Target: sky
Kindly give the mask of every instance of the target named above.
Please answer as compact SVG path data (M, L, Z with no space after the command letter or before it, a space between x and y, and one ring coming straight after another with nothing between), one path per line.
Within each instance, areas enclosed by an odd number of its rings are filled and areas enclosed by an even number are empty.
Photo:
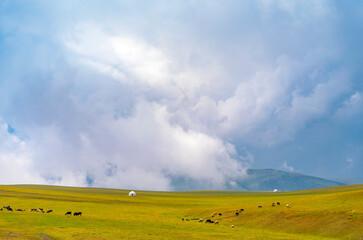
M245 176L248 168L270 168L328 178L363 177L363 70L361 66L363 58L363 2L323 0L200 1L196 0L176 1L153 0L149 1L106 1L97 0L34 1L0 0L0 184L30 183L156 190L173 190L172 180L178 178L190 179L202 189L222 189L229 184L229 179Z

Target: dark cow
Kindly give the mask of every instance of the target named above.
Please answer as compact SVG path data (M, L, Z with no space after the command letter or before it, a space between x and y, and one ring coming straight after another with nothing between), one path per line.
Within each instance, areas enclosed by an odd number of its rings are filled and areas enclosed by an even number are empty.
M70 211L68 212L66 212L65 215L72 215L72 212Z
M74 212L74 216L82 216L82 212Z
M43 211L43 208L39 208L39 210Z
M204 222L207 223L213 223L215 222L210 219L208 219Z
M30 212L34 211L38 211L37 210L36 208L31 208Z
M182 218L182 221L184 221L184 218Z
M243 212L244 210L245 209L240 209L240 212Z
M22 212L26 210L21 209L17 209L14 211L21 211Z
M262 208L262 206L260 205L258 205L258 208Z
M239 212L236 212L235 215L238 216L239 216Z
M72 215L75 216L82 216L82 212L76 212Z
M277 205L280 205L280 202L277 202Z
M219 216L222 216L222 213L219 213Z
M49 210L45 213L50 213L54 211L51 210Z
M273 202L271 206L274 207L275 207L275 204Z

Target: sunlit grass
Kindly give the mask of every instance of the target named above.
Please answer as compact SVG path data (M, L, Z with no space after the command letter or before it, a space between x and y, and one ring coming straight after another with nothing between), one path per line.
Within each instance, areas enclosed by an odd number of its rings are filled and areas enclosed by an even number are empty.
M363 185L347 186L305 191L276 193L260 192L215 192L211 191L195 192L157 192L137 191L137 197L129 197L126 190L88 188L77 188L30 185L0 186L0 206L10 205L14 210L18 208L27 210L23 212L10 212L6 210L0 211L0 238L49 239L359 239L363 238ZM198 218L220 220L218 225L202 223L198 223ZM51 209L55 212L49 214L36 212L28 212L32 208ZM63 215L68 211L81 211L84 216L78 217ZM242 208L246 209L239 216L235 216L235 211ZM281 202L281 206L271 207L271 202ZM211 217L213 212L222 212L222 216ZM192 221L182 221L181 218L188 218ZM286 208L285 204L290 204L292 208ZM262 209L256 206L263 205ZM233 224L235 228L229 228Z

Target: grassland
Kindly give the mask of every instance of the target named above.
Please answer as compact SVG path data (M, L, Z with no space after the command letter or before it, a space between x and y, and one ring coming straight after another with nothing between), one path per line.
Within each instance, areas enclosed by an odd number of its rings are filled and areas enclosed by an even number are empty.
M263 192L217 192L213 191L191 192L159 192L137 191L137 197L128 197L126 190L86 188L78 188L32 185L18 185L14 186L0 186L0 206L10 205L14 210L18 208L27 210L23 212L0 210L0 239L160 239L317 239L352 239L359 240L363 238L363 185L354 185L302 191L273 193ZM198 218L220 220L218 225L197 222ZM53 209L53 213L28 212L32 208ZM78 217L63 215L68 211L82 211L84 216ZM242 208L246 209L239 216L235 216L235 211ZM220 212L224 215L211 218L213 212ZM281 206L271 207L271 202L281 202ZM192 221L182 221L181 218L187 218ZM286 208L285 204L290 204L292 208ZM231 228L232 223L236 228Z

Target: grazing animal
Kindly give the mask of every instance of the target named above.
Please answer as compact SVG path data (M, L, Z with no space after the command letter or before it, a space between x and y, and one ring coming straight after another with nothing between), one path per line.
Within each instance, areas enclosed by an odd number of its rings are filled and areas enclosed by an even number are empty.
M11 207L9 206L4 206L3 208L7 209L9 211L13 211Z
M186 219L186 221L191 221L188 219Z
M43 211L43 208L39 208L39 210Z
M21 211L22 212L26 210L21 209L16 209L16 211Z
M33 208L29 211L32 212L33 211L37 211L37 209Z
M219 213L219 216L222 216L222 213Z
M49 210L45 213L50 213L54 211L51 210Z
M234 225L231 225L231 228L234 228Z
M184 221L184 218L182 218L182 221Z
M288 208L290 208L292 207L288 204L286 204L287 209Z
M239 216L239 212L236 212L235 215L238 216Z
M73 213L70 211L68 212L66 212L65 215L71 215Z
M240 212L243 212L244 210L245 209L240 209Z
M277 202L277 205L280 205L280 202Z
M215 222L210 219L208 219L204 222L207 223L213 223Z
M219 222L219 220L216 220L214 223L214 224L218 224Z
M262 206L260 205L258 205L258 208L262 208Z
M201 218L197 221L199 222L203 222L203 218Z
M275 204L273 202L271 206L274 207L275 207Z
M82 216L82 212L74 212L74 216Z

